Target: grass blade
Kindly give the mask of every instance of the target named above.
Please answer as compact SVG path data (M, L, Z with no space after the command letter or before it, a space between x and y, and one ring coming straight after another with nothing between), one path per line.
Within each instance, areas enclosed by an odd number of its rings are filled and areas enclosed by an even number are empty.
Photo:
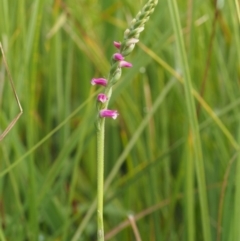
M178 11L177 2L174 0L168 0L168 3L170 11L176 39L176 42L184 78L184 86L186 102L188 117L189 125L190 123L189 132L190 136L192 136L192 140L194 152L195 166L196 171L199 190L199 194L201 213L201 222L202 224L204 241L211 241L211 234L209 216L206 186L203 157L200 137L195 105L193 96L191 92L192 86L191 79L188 62L183 40L181 24L180 23L180 19Z

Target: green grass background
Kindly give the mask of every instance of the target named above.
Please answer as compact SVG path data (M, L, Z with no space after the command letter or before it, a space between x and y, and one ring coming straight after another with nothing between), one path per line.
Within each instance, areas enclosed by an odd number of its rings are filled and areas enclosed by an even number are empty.
M133 68L123 70L122 78L115 87L110 104L110 109L117 109L120 114L118 120L106 120L105 167L105 199L104 216L106 240L136 240L132 227L128 221L128 215L133 214L141 240L158 241L197 240L240 241L240 160L239 156L240 138L239 112L240 108L239 82L240 78L240 24L239 1L166 0L160 1L132 54L126 60L133 63ZM115 51L112 41L122 41L124 30L146 1L90 0L20 0L0 0L0 37L14 82L24 112L19 121L0 144L0 241L59 241L96 240L96 139L94 122L96 118L95 100L98 89L89 84L92 77L107 77L110 65L109 60ZM2 132L19 111L1 61L0 92L0 131Z

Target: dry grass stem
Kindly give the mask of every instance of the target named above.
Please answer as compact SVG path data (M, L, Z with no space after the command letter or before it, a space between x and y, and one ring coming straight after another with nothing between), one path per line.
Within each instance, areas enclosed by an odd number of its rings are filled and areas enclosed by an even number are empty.
M7 127L2 133L0 136L0 140L1 142L4 138L9 132L13 127L18 120L22 114L23 113L23 109L22 108L17 94L15 89L11 74L7 63L3 48L1 42L0 43L0 47L2 54L3 59L3 63L6 69L9 81L15 98L20 111L17 115L10 123Z

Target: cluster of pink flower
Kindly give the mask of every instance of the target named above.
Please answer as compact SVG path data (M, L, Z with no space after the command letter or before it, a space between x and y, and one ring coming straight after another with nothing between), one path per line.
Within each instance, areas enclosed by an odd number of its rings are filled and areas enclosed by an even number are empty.
M121 68L126 67L124 68L128 68L132 67L132 64L126 61L124 61L124 57L119 53L115 53L113 56L113 60L117 61L119 63L119 67ZM101 118L107 117L111 118L116 119L119 114L118 114L117 110L102 109L99 114ZM108 83L108 81L104 78L94 78L91 80L91 84L94 85L98 85L106 87ZM104 103L108 101L108 96L103 93L99 93L101 94L98 94L97 99L99 102ZM118 49L122 48L121 47L121 44L118 42L114 42L114 46Z

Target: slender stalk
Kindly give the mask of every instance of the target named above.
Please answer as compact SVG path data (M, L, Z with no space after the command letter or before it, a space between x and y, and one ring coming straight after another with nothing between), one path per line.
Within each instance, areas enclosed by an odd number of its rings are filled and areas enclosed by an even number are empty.
M239 227L240 217L240 204L239 206L240 200L240 156L239 154L238 159L236 166L235 181L235 187L234 208L234 212L232 226L232 230L231 235L227 236L233 240L240 240L240 231ZM230 7L229 9L231 10L232 14L231 16L233 32L233 36L235 44L236 54L237 58L236 65L237 70L240 65L240 40L239 36L240 16L240 6L239 8L240 3L236 0L235 3L235 7L233 1L228 3ZM240 143L240 124L238 127L238 143ZM239 111L237 108L237 112Z
M97 197L97 209L98 227L98 241L104 241L104 232L103 213L103 202L104 182L104 144L105 120L104 118L100 120L100 123L99 128L97 132L97 164L98 178Z

